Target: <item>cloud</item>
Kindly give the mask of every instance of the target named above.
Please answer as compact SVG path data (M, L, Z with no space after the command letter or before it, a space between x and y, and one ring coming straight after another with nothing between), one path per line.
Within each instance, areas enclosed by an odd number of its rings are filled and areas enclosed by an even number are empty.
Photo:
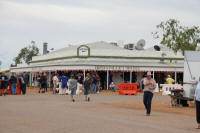
M7 2L3 2L3 4L5 8L0 10L2 10L5 12L0 12L10 21L9 25L12 24L16 24L16 21L18 21L20 25L18 26L27 26L23 24L27 21L32 20L34 20L40 23L42 21L47 21L61 23L77 25L80 24L85 24L89 23L92 24L96 24L101 23L102 18L103 19L107 19L105 18L108 17L108 13L105 12L101 10L88 8L80 7L74 7L65 5L61 5L43 4L33 4L21 3Z
M156 28L155 26L161 22L170 18L174 18L180 20L181 24L189 26L199 25L200 21L199 15L200 9L198 5L200 5L200 0L170 0L166 1L156 0L102 0L39 0L1 0L0 5L0 19L1 17L0 25L0 54L4 53L4 57L0 56L0 60L4 60L4 66L8 66L21 48L27 46L32 40L36 41L37 46L41 48L44 41L48 41L50 49L52 47L56 49L64 47L68 44L79 44L102 40L105 41L112 41L123 40L128 43L131 42L136 43L139 39L144 38L147 43L147 48L158 43L158 41L153 39L151 34Z

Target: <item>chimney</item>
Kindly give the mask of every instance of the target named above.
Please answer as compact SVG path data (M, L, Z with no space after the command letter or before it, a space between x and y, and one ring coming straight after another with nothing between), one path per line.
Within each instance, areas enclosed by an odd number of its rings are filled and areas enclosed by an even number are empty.
M46 42L44 42L43 45L43 55L47 54L48 53L47 46L48 48L48 43Z
M118 46L122 48L124 48L124 41L120 40L118 40L117 43Z
M196 50L196 51L200 51L200 43L197 43Z

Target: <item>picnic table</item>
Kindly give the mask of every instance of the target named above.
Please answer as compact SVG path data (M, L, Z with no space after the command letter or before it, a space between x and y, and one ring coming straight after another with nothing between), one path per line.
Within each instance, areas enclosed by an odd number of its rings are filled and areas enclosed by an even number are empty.
M179 106L177 105L183 104L183 106L187 104L187 101L192 101L193 99L183 97L183 95L184 89L174 89L170 90L171 92L172 93L168 95L171 97L171 106L174 107ZM181 102L182 101L184 102Z

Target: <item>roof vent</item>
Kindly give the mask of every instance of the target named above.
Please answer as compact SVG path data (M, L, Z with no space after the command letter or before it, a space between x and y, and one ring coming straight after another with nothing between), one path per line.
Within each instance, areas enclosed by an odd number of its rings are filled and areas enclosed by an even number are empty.
M124 48L124 41L120 40L118 42L117 40L117 45L122 48Z
M134 48L134 44L131 43L129 44L124 45L124 48L129 50L133 50Z
M160 47L157 45L155 45L154 48L156 51L160 51Z
M135 45L136 50L144 50L145 42L145 40L144 39L140 39L137 43L136 47Z
M198 43L196 47L196 51L200 51L200 43Z
M48 47L48 43L46 42L44 42L43 45L43 55L47 54L48 53L48 49L47 51Z

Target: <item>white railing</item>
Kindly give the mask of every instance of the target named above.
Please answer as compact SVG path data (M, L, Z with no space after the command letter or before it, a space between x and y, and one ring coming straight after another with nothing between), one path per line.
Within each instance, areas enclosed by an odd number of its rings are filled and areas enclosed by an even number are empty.
M160 85L162 88L161 92L162 90L162 95L167 95L171 94L171 91L169 90L176 89L183 89L183 86L179 84L160 84Z

